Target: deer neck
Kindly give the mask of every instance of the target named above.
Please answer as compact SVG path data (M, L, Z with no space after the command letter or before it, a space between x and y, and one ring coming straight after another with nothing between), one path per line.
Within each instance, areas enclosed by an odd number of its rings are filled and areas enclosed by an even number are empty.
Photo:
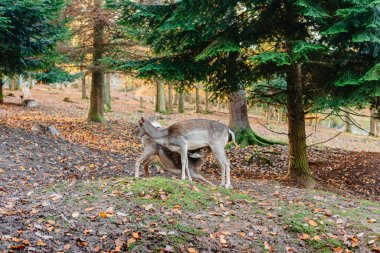
M167 134L167 130L165 129L161 129L157 128L147 121L144 126L146 132L153 140L155 142L159 144L164 145Z

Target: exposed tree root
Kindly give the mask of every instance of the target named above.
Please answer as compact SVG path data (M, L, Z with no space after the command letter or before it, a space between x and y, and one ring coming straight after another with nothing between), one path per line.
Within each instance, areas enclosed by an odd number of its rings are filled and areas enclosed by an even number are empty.
M282 145L286 145L286 143L285 142L270 140L263 137L254 132L252 129L248 128L240 130L236 134L236 140L241 146L254 145L265 146L278 144Z

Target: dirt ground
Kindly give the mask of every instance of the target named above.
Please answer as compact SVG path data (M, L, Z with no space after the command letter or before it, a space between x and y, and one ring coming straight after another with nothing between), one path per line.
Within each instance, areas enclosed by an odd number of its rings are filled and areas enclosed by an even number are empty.
M79 92L73 89L61 91L38 85L31 93L40 104L38 108L27 108L20 106L18 97L6 97L7 104L0 105L0 252L231 252L361 252L378 251L379 240L380 152L380 139L349 134L343 134L326 145L309 149L310 163L320 191L307 191L282 184L280 180L286 173L286 146L233 148L227 151L231 162L234 191L229 191L176 180L159 179L137 180L131 179L134 162L142 150L140 140L130 132L140 115L153 115L153 105L148 102L140 109L140 102L120 92L114 92L113 112L107 114L107 124L102 125L86 123L88 101L79 99ZM161 122L165 125L186 118L211 118L226 122L226 115L222 113L206 114L163 115ZM217 185L221 174L211 157L202 169L202 173ZM58 138L30 131L35 123L53 125L62 133ZM312 137L310 143L322 141L337 133L332 129L320 129ZM254 123L261 118L252 117L252 126L260 134L274 138L282 138ZM152 166L153 175L165 178L173 177ZM63 97L70 97L71 103L63 102ZM286 126L273 126L280 129Z

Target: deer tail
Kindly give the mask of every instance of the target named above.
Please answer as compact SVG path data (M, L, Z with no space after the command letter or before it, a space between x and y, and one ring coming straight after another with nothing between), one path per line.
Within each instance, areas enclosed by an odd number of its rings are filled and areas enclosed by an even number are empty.
M228 129L229 135L231 135L232 140L235 146L238 146L238 144L237 144L235 139L235 135L231 129Z

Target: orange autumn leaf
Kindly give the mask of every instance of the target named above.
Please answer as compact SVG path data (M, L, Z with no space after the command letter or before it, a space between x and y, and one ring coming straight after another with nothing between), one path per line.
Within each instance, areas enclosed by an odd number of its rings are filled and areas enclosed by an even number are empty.
M104 218L108 218L108 215L104 212L100 212L99 215Z
M308 223L312 226L315 227L319 225L315 222L315 221L310 219L309 221L308 219Z
M127 247L129 247L136 242L136 239L134 238L129 238L127 241Z
M39 240L36 245L39 246L46 246L46 243L42 242L44 241Z

